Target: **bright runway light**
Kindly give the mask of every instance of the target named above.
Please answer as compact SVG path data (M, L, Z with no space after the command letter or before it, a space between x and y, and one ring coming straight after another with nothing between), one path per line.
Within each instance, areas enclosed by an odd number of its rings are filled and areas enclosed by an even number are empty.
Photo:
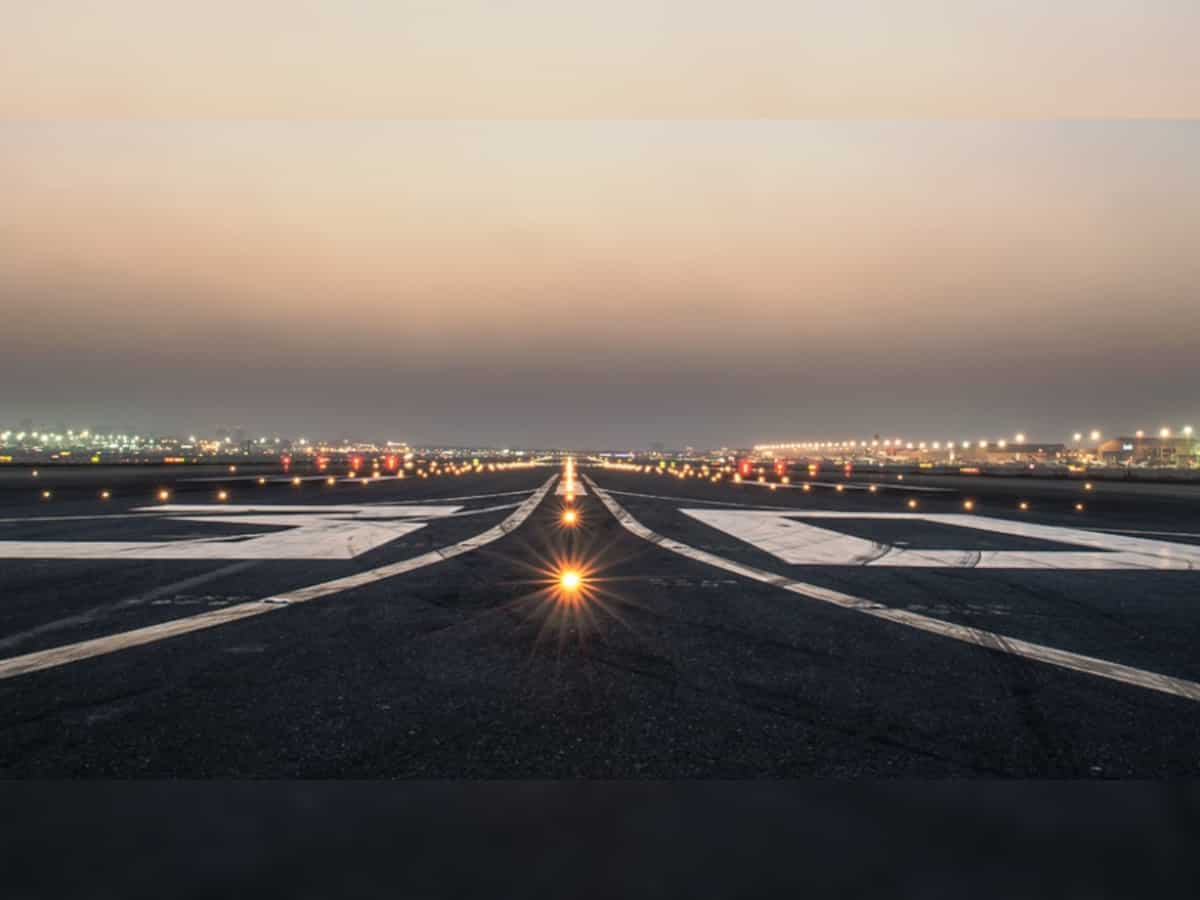
M565 570L560 575L559 584L562 589L567 592L573 593L579 590L582 584L582 577L579 572L572 570Z
M1029 503L1026 501L1021 501L1019 504L1019 509L1023 511L1028 511L1029 507Z
M292 485L298 487L301 483L301 478L298 476L292 478Z
M108 500L111 496L111 492L107 490L100 491L100 499L104 500Z
M336 484L336 479L331 476L326 478L326 485L332 486Z
M160 489L157 494L157 500L164 502L170 499L170 492L165 489Z
M1084 511L1085 507L1083 503L1076 503L1074 507L1076 511L1080 512Z
M263 477L259 477L256 482L261 486L265 485L267 480Z
M50 490L46 490L41 493L42 500L49 500L52 495Z
M969 512L973 511L975 504L973 500L966 500L963 504L963 509Z
M563 512L562 519L563 524L569 526L574 526L578 520L578 515L576 511L572 509L568 509Z
M217 499L222 502L227 501L229 497L228 490L220 490L217 495Z
M918 504L916 499L910 499L906 502L909 509L917 509Z

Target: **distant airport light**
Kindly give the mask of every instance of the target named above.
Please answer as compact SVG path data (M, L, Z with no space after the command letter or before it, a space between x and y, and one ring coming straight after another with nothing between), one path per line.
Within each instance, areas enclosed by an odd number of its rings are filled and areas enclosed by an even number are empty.
M1017 433L1015 436L1015 442L1019 444L1024 444L1026 441L1026 435L1023 433Z
M918 504L916 499L910 499L906 502L909 509L917 509Z
M297 487L301 485L301 479L298 475L292 478L292 485Z
M261 486L266 484L266 478L264 477L260 477L257 479L257 483Z
M870 493L876 493L878 489L876 485L872 484L873 485L870 485L868 489Z
M1092 491L1094 486L1091 482L1085 482L1084 487L1084 491Z
M1019 504L1019 509L1026 512L1029 508L1029 503L1026 501L1021 501Z
M1101 436L1101 432L1098 430L1092 430L1090 433L1090 439L1094 441L1100 440Z
M1083 503L1075 503L1075 510L1080 512L1084 511L1085 507Z
M42 500L49 500L52 495L51 491L47 490L43 490L41 494Z
M969 500L964 501L963 506L964 509L969 512L974 510L975 504L973 500Z
M804 493L805 492L811 492L811 485L807 483L806 483L802 485Z
M336 480L334 476L330 476L326 478L326 485L332 486L336 484Z
M157 494L157 500L164 502L170 499L170 492L166 489L160 489Z
M111 492L108 490L104 490L100 492L100 499L104 500L108 500L111 496Z
M1160 429L1159 436L1164 439L1168 439L1171 435L1171 431L1168 427L1164 427Z
M217 499L222 502L227 501L229 496L228 491L226 490L220 490L217 495Z
M843 492L844 490L844 485L840 484L836 484L836 491L839 492Z
M1184 426L1182 430L1182 434L1186 437L1190 438L1193 434L1193 430L1192 426Z

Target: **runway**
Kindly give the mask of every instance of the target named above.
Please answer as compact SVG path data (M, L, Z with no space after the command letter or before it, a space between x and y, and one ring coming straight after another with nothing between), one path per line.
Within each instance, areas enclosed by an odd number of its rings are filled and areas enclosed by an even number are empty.
M1183 486L974 478L814 477L809 484L731 483L600 466L580 457L573 463L420 478L329 479L258 473L106 471L0 477L0 776L628 778L846 776L1152 778L1200 774L1200 527L1200 491Z

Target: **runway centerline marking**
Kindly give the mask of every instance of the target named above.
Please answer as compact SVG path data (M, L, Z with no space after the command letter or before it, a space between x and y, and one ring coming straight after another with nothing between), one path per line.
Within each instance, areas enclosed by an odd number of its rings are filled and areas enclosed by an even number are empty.
M871 566L1081 570L1190 570L1200 568L1200 545L1177 543L979 515L834 511L805 509L780 512L680 508L681 513L771 554L789 565ZM811 524L803 520L863 520L924 523L1057 543L1087 549L1035 550L918 549L868 540Z
M558 477L556 473L500 523L471 538L406 560L249 602L230 606L193 616L103 637L0 660L0 679L6 679L168 639L180 635L284 609L291 605L303 603L377 582L431 565L480 548L503 537L524 523L545 497Z
M959 625L906 610L893 608L876 602L735 562L664 536L646 527L631 515L607 492L588 479L595 495L628 531L655 545L708 565L815 600L884 620L984 648L1078 672L1194 701L1200 701L1200 683L1172 677L1100 659L1008 637L995 632Z

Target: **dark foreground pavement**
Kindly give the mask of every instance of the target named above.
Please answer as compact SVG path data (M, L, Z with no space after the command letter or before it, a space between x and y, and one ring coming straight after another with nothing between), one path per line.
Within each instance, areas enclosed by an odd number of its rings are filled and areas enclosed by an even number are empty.
M1200 771L1200 703L1187 696L1041 662L1004 645L980 646L807 597L682 555L630 532L591 491L575 499L582 524L566 530L558 519L567 499L550 491L514 528L491 543L378 580L366 575L450 549L505 524L559 469L533 469L355 485L237 483L224 506L254 507L221 518L261 515L268 506L354 507L360 511L278 513L420 525L346 558L230 559L228 546L291 530L288 525L203 521L211 513L134 512L155 504L150 483L101 503L91 483L63 489L44 502L26 485L0 485L0 548L33 541L50 548L0 559L0 674L0 776L67 776L600 778L852 776L1195 777ZM580 469L645 528L721 559L921 616L1190 683L1200 682L1200 572L1189 570L789 564L757 543L706 523L703 510L857 513L836 522L837 533L914 551L1062 552L1070 545L1006 532L971 532L930 521L878 518L895 512L960 513L967 498L981 516L1190 545L1200 544L1200 494L1176 487L1167 491L964 479L857 490L742 487L613 470ZM243 618L20 673L10 668L14 659L240 607L359 575L354 585ZM137 558L142 544L226 545L209 558ZM136 558L63 559L64 543L117 541ZM214 484L175 485L171 504L217 506ZM585 572L583 595L561 598L552 587L564 566ZM432 507L408 516L403 506Z

